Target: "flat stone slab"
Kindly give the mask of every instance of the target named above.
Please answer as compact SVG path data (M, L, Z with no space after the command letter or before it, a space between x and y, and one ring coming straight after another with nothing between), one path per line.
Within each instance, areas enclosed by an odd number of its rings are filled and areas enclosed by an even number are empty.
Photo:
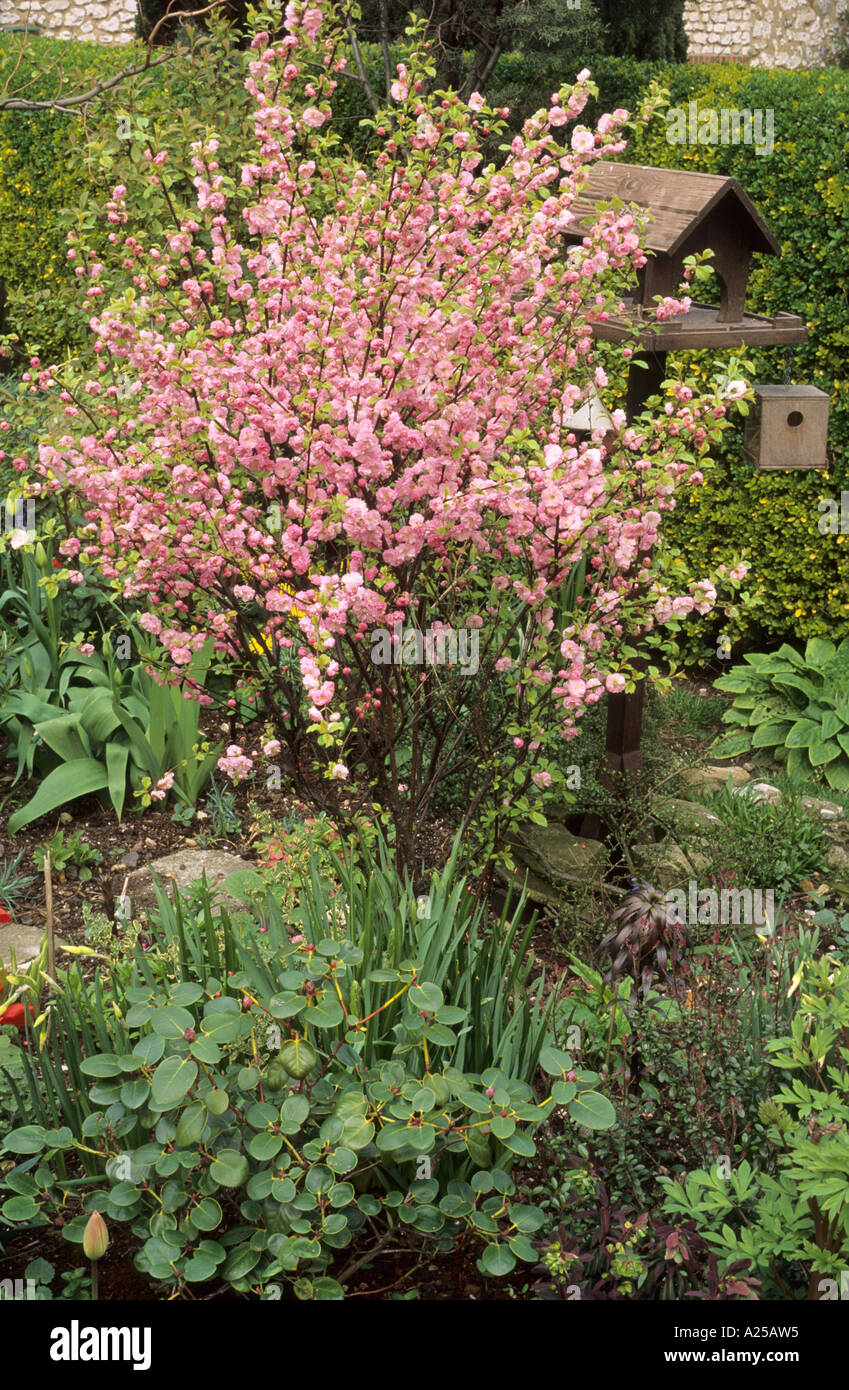
M849 851L845 844L838 843L834 843L830 845L826 855L826 862L829 868L836 873L843 873L849 870Z
M527 904L531 908L535 907L557 910L561 908L563 901L562 891L557 889L554 885L541 878L521 864L517 870L512 872L497 864L495 874L504 887L512 892L511 912L515 911L522 891L526 893Z
M11 922L0 926L0 960L8 967L11 962L11 951L14 950L18 967L28 964L39 955L44 934L44 929L18 923Z
M182 891L201 880L205 872L209 887L218 889L218 905L231 910L243 910L245 905L221 887L225 879L234 872L255 869L255 865L239 856L218 850L185 849L159 859L129 874L126 892L130 899L132 912L156 908L157 900L153 877L154 872L170 898L173 902L173 884Z
M635 861L657 888L664 890L685 886L693 879L702 887L701 878L710 863L706 856L692 852L687 856L681 847L671 840L662 843L634 845L632 851Z
M496 867L496 875L504 885L512 888L517 897L520 889L524 886L530 905L558 909L562 906L565 885L594 881L603 875L607 858L604 846L599 842L582 838L571 833L564 825L551 821L544 827L529 822L509 842L517 868L512 872L501 866Z
M658 811L664 822L675 828L699 829L706 826L721 825L721 819L700 802L693 802L675 798L664 798L658 805Z

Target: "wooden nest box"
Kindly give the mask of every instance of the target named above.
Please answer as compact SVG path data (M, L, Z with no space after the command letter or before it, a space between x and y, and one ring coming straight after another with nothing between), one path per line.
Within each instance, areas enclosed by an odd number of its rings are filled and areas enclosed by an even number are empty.
M745 418L743 456L762 470L798 470L821 469L828 467L827 442L830 398L827 393L811 386L783 385L759 385L754 387L756 402L754 410Z
M695 338L685 346L731 345L746 328L743 341L796 342L806 338L805 326L795 315L781 314L773 321L745 313L745 300L752 255L780 253L778 242L739 183L731 177L604 161L592 165L579 196L571 204L575 221L563 238L578 245L597 220L601 206L614 200L637 205L649 217L641 240L650 258L638 274L638 286L630 304L638 319L653 313L655 296L677 296L683 279L685 258L709 248L714 252L712 264L721 293L720 307L694 305L689 314L662 327L668 332ZM625 336L615 331L598 333L605 337ZM711 342L697 343L695 337L711 337Z

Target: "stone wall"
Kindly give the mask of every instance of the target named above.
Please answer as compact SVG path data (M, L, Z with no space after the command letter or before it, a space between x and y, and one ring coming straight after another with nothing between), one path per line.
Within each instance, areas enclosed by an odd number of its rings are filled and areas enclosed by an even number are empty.
M756 66L798 68L822 65L833 61L836 51L846 46L849 15L849 0L686 0L685 19L691 61L723 60L750 63Z
M101 0L90 3L86 0L0 0L0 30L27 22L39 26L42 34L61 39L88 40L107 44L129 42L135 35L136 0Z

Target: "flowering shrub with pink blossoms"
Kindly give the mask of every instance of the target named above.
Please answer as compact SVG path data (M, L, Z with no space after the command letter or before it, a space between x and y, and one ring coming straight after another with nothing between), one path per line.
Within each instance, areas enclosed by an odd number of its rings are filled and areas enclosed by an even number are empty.
M593 132L577 123L593 87L585 71L504 148L501 165L483 168L478 147L500 124L482 96L424 95L425 52L399 68L390 107L373 121L379 152L369 168L352 165L334 129L332 99L345 59L345 31L330 8L288 5L284 38L255 34L248 90L255 104L255 150L236 183L220 172L214 136L195 150L195 205L180 206L162 189L173 231L158 245L146 245L126 231L125 188L115 187L107 212L117 264L132 274L133 290L110 298L108 266L79 246L70 248L86 281L97 364L94 372L33 368L33 381L60 394L66 421L40 448L36 489L81 498L88 523L61 546L70 571L94 565L128 597L148 599L142 625L160 644L175 681L210 634L265 734L285 744L304 793L334 803L333 784L362 788L391 818L405 855L446 774L464 764L468 778L467 824L484 823L494 844L515 815L538 814L543 795L563 792L553 746L576 735L581 714L607 690L629 688L634 638L666 616L712 602L710 582L684 596L659 591L653 554L663 513L726 424L721 388L699 398L687 383L671 383L663 409L627 423L617 411L614 435L577 442L564 422L590 390L608 384L593 355L592 324L610 314L643 257L635 216L625 207L604 212L578 248L564 257L562 239L589 163L623 151L628 112L604 115ZM474 639L475 664L421 659L426 632ZM567 613L559 597L579 563L587 575ZM221 766L243 777L252 758L234 743ZM393 635L390 660L374 658L379 634ZM167 165L168 151L149 151L151 179ZM682 312L687 299L660 304L659 318ZM510 715L492 720L493 689Z

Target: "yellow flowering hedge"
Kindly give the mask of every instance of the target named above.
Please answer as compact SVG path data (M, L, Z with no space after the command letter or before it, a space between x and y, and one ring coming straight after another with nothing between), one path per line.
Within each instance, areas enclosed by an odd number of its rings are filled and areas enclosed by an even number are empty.
M782 248L780 257L756 257L747 306L768 315L784 310L801 315L809 330L808 341L793 351L791 380L820 388L830 394L829 467L824 471L766 473L755 470L740 455L741 434L734 434L690 503L681 507L667 528L670 539L681 545L696 573L709 561L729 560L742 551L751 564L750 587L758 597L757 622L766 632L803 640L812 635L849 635L849 534L820 534L821 499L832 498L839 505L841 490L849 490L849 72L833 69L814 71L776 71L721 64L642 69L644 75L657 75L670 92L672 106L685 109L695 99L699 111L728 109L773 112L774 152L758 154L754 145L670 144L667 139L668 123L661 113L643 130L623 158L634 162L731 175L740 181L770 226ZM785 349L749 350L755 383L781 383L785 372ZM597 64L601 106L606 110L635 74L620 64L620 79ZM721 354L687 354L686 367L696 375L721 362Z
M84 318L69 292L71 283L66 256L66 216L72 217L81 204L86 172L69 160L69 141L84 117L67 113L0 111L0 276L5 279L10 302L7 309L8 325L41 349L46 359L55 356L84 333ZM84 91L119 68L125 49L116 51L93 43L68 42L28 36L21 57L22 34L0 34L0 89L9 81L9 95L19 91L30 100L46 99L60 91Z

